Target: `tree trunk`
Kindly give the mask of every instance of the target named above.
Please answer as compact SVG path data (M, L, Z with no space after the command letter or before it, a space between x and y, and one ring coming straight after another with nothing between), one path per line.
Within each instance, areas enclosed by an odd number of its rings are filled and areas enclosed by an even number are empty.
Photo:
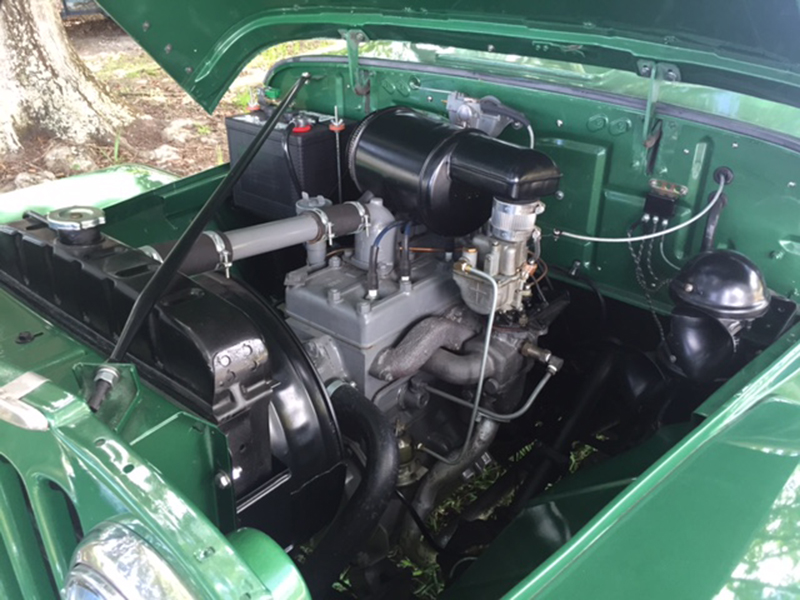
M29 135L43 133L74 144L80 144L90 141L109 143L113 141L116 133L130 117L126 110L115 103L84 65L68 41L55 4L52 0L0 0L0 155L21 149L21 139Z

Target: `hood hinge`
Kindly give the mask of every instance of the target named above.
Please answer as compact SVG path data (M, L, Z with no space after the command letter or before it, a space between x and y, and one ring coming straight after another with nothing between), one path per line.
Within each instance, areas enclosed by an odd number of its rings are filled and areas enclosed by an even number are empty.
M359 50L360 44L369 41L365 33L360 30L349 30L341 32L346 42L347 46L348 65L350 80L350 84L354 92L359 96L365 96L369 93L370 83L370 75L368 71L360 68L359 63Z
M681 81L680 69L675 65L668 63L658 63L646 60L641 60L637 62L638 75L651 79L645 111L643 128L642 132L643 162L647 173L651 173L654 165L662 132L662 121L656 118L657 108L662 81L673 83Z
M637 64L639 76L650 78L650 85L645 112L645 117L643 133L643 139L646 145L653 132L656 127L654 123L656 110L662 81L673 82L681 82L681 77L680 70L676 65L668 63L656 63L652 61L644 60L640 60Z

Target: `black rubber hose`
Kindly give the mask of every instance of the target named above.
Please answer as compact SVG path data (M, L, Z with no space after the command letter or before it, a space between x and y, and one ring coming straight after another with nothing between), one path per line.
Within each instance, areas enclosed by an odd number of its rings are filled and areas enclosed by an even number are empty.
M398 450L393 428L381 411L357 390L348 385L341 385L330 396L341 431L346 436L361 443L366 459L362 480L354 494L329 527L323 538L302 566L301 571L310 590L312 598L324 598L332 591L331 586L359 551L369 540L387 507L396 487L399 464Z
M582 387L575 406L570 412L551 448L556 454L564 454L568 453L575 431L598 401L598 395L602 387L609 377L615 364L615 356L609 353L603 356L589 375ZM531 498L543 491L548 481L548 476L555 463L555 459L546 457L541 460L536 471L529 476L517 492L511 508L512 514L516 514L523 510Z
M188 276L209 272L217 269L221 261L220 253L211 237L202 234L197 240L184 260L180 268L180 272ZM168 255L176 243L176 241L169 241L158 243L151 246L154 251L162 258ZM219 233L219 239L226 244L230 256L231 256L230 245L227 241L224 233Z

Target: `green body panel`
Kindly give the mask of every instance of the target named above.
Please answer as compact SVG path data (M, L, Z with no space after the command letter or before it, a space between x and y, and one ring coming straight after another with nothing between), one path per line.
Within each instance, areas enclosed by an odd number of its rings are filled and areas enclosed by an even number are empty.
M796 567L800 550L796 528L800 515L798 492L800 421L800 347L797 343L800 330L796 327L715 394L715 399L730 398L724 406L658 462L585 527L571 541L511 591L505 598L655 598L784 598L800 596L800 580Z
M707 115L661 105L655 116L663 121L663 132L652 174L647 169L647 154L643 146L644 102L632 103L624 96L592 96L575 87L546 85L499 78L490 81L486 75L375 60L369 62L372 83L369 98L354 95L348 88L347 59L337 57L307 58L285 62L272 72L268 83L283 90L304 70L321 77L302 90L297 106L331 114L335 102L346 116L359 120L369 111L399 104L442 114L448 90L457 90L473 97L493 95L529 116L537 134L536 148L552 157L563 173L561 183L564 199L545 198L546 210L539 220L544 235L543 252L547 262L569 268L575 260L582 260L585 271L607 295L644 308L647 304L635 278L628 244L593 244L554 237L554 229L597 236L624 237L628 226L639 218L650 181L653 177L688 186L689 194L680 200L672 224L680 223L703 208L716 187L711 178L716 167L727 166L737 175L733 183L725 189L729 202L722 214L716 237L717 247L735 249L749 256L763 271L770 287L779 293L795 298L800 282L800 143L721 118L708 122ZM664 252L671 261L679 265L699 250L705 220L667 237ZM663 261L657 245L650 250L651 267L660 278L672 277L675 270ZM664 287L654 296L657 309L665 311L672 307ZM525 131L510 131L509 140L527 144Z
M359 47L359 57L418 63L433 67L456 68L506 76L539 83L551 83L589 92L601 92L646 101L652 90L652 81L633 72L568 62L569 53L560 60L492 53L397 42L371 41ZM800 138L800 109L748 95L711 87L681 82L661 81L658 88L658 103L737 120L795 137Z
M0 386L32 371L49 380L23 398L45 415L50 426L47 431L26 430L0 420L0 595L5 598L43 599L56 597L56 590L63 585L71 555L83 534L107 520L125 521L140 532L192 585L198 598L284 598L298 600L309 595L290 558L263 534L255 532L233 534L233 503L230 490L220 490L213 484L216 472L230 469L226 440L216 428L171 404L155 391L141 384L132 368L124 368L121 383L98 414L89 412L80 387L102 357L64 334L5 293L0 291ZM38 334L31 343L18 345L15 340L21 330ZM260 577L266 573L282 573L281 581ZM232 532L231 543L223 533Z
M223 5L217 0L197 0L189 4L146 0L124 3L99 0L104 9L159 62L174 79L205 108L212 111L243 66L258 50L285 41L315 38L342 38L342 31L358 29L369 38L429 43L512 54L563 59L565 54L575 62L635 70L640 59L672 63L680 68L683 81L723 87L796 105L798 100L800 49L796 31L800 23L800 8L790 0L774 0L756 9L751 3L742 1L735 7L723 0L699 4L683 0L644 8L636 1L600 2L585 0L567 5L557 0L538 2L515 0L490 4L477 0L416 0L399 4L383 0L361 1L332 5L308 0L257 2L250 0L230 0Z
M22 218L23 212L30 210L42 213L59 208L77 205L106 208L122 201L175 181L177 177L164 171L149 166L124 164L85 174L77 175L3 194L0 206L0 224Z
M800 460L796 441L800 436L800 327L794 329L713 395L708 402L724 406L717 415L700 424L682 443L675 445L687 433L688 425L662 429L654 438L630 452L567 477L534 501L444 595L445 600L499 598L515 599L532 598L779 598L800 596L800 579L795 570L800 548L795 526L800 518L800 498L797 494Z
M578 472L561 480L532 502L491 544L475 563L471 565L443 595L441 600L457 600L499 598L545 561L591 520L600 511L668 450L683 438L691 428L688 423L664 428L644 444L622 455L595 465L581 468Z
M681 222L702 208L715 187L710 177L716 167L728 166L736 173L717 234L717 247L737 249L754 259L775 291L796 298L800 284L800 144L795 123L780 134L779 116L760 118L756 101L716 90L685 101L690 86L666 88L659 103L647 102L642 80L599 85L473 62L469 71L456 72L466 57L420 64L361 59L358 67L367 70L371 89L365 97L353 93L353 56L305 59L280 65L268 77L271 86L283 91L305 70L315 77L298 98L297 107L359 119L370 111L398 104L442 114L448 92L455 89L475 98L491 94L531 117L539 148L561 167L563 199L545 198L543 254L549 264L569 268L576 259L605 294L642 308L649 305L636 281L627 244L595 245L556 238L554 229L618 238L639 215L652 177L689 187L672 222ZM199 597L307 597L308 593L286 553L257 531L235 532L232 493L213 487L214 474L230 467L224 437L215 427L185 411L142 382L132 368L123 368L123 382L98 415L91 415L82 399L85 383L102 357L64 334L8 296L0 292L0 385L30 370L51 380L25 398L48 416L49 432L24 431L0 421L0 597L49 597L63 583L68 561L81 533L111 518L133 523L197 588ZM755 579L756 566L782 531L771 513L786 509L786 524L800 518L793 495L797 451L800 350L795 330L763 354L697 411L699 426L662 459L639 475L675 438L653 446L624 464L559 485L545 501L562 503L578 528L569 541L525 579L508 597L710 598L736 579ZM765 98L797 98L798 72L787 72L787 59L796 59L792 46L756 56L697 35L678 48L662 43L664 34L641 6L635 9L653 28L616 33L597 26L634 12L622 4L595 23L537 20L528 3L512 3L489 18L476 2L410 4L404 11L373 4L356 9L272 3L268 9L243 0L231 0L223 11L213 0L177 5L144 1L106 7L203 106L212 109L244 62L261 46L289 39L340 35L340 29L361 28L369 38L426 41L535 56L634 70L638 58L669 61L681 67L683 80L722 86ZM89 200L81 193L67 203L106 206L106 234L134 247L177 238L229 169L222 166L119 203L102 188ZM521 577L523 565L539 564L549 553L533 547L520 563L502 552L503 537L486 559L495 576L484 589L479 566L463 588L479 597L508 590ZM663 252L679 265L699 249L703 226L698 224L669 237ZM44 185L19 203L42 210L67 196ZM226 205L211 226L226 230L255 222L246 214ZM663 135L654 158L643 147L645 121L661 120ZM663 280L675 274L653 245L646 255L649 268ZM672 306L664 288L655 291L655 308L667 312ZM26 346L13 343L20 330L43 334ZM508 130L508 139L526 144L525 132ZM39 528L33 528L25 506L29 502ZM790 27L798 6L782 14ZM506 542L523 544L519 529ZM8 218L17 217L22 207L14 205ZM780 583L793 594L795 581ZM73 506L80 527L71 527Z

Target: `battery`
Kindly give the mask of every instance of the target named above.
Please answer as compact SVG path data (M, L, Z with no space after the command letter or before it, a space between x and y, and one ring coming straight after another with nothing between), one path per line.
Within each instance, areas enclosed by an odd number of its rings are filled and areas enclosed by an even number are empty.
M295 204L304 191L312 196L321 195L336 202L344 200L338 198L337 183L336 137L329 127L330 116L313 113L288 113L267 139L250 165L234 188L233 195L234 205L247 210L264 219L273 220L295 215ZM232 165L236 163L269 116L265 111L260 110L249 113L226 118L226 125L230 155ZM347 172L343 169L344 199L356 190ZM301 189L296 188L291 174L289 161L284 150L284 138L287 142L292 165ZM341 134L340 149L344 150L351 127L349 122ZM340 164L345 164L343 156Z

